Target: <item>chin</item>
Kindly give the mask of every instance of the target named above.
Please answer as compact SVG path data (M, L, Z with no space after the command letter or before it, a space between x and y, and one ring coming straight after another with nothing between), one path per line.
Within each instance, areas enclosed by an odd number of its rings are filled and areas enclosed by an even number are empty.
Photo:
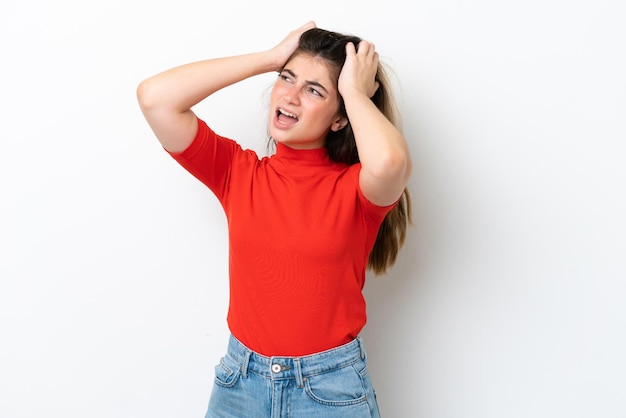
M275 129L274 128L270 128L268 132L269 132L270 137L276 141L277 142L284 142L288 141L288 138L284 131Z
M299 143L300 141L290 136L285 134L285 132L279 131L278 132L270 130L270 135L272 139L278 143L281 143L285 145L295 145Z

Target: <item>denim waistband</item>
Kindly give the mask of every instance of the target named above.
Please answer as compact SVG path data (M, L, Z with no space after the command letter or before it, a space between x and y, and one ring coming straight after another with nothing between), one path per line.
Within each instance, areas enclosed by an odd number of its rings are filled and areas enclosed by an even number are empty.
M241 366L241 372L244 379L250 371L273 380L296 379L298 386L301 386L306 377L321 374L347 366L366 359L366 353L360 336L344 345L318 353L302 356L275 356L269 357L256 353L245 346L231 334L228 347L228 354L234 358Z

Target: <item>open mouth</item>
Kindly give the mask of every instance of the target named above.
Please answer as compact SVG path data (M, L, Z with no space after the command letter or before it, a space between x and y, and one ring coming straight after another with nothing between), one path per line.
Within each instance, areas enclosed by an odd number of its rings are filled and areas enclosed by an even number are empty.
M290 125L295 123L298 121L298 117L295 115L282 109L277 109L277 118L280 123L286 125Z

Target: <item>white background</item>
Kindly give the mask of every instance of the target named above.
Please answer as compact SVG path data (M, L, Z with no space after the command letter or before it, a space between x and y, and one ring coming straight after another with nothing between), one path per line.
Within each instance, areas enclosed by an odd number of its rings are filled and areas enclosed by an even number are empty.
M134 88L144 78L169 67L205 58L255 51L273 46L290 30L313 18L323 28L353 33L375 42L383 59L395 70L397 93L414 162L414 173L409 186L413 197L415 222L395 268L384 278L367 277L368 321L364 336L384 418L626 417L626 220L626 152L626 74L624 9L620 0L531 0L514 2L446 0L409 2L364 0L299 2L224 1L2 1L0 16L0 418L61 417L65 418L202 417L213 381L213 367L226 347L227 247L225 218L214 196L163 152L140 114ZM217 130L262 153L264 149L266 94L275 76L269 73L223 91L195 110Z

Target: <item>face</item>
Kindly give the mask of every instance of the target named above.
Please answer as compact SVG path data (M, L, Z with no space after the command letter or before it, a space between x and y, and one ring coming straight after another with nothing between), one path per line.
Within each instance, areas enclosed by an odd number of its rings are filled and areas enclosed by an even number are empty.
M310 149L323 147L329 130L339 130L348 122L339 112L339 96L336 87L336 81L332 79L328 68L323 60L306 55L298 55L288 62L273 87L271 93L269 123L271 137L276 141L297 149Z

